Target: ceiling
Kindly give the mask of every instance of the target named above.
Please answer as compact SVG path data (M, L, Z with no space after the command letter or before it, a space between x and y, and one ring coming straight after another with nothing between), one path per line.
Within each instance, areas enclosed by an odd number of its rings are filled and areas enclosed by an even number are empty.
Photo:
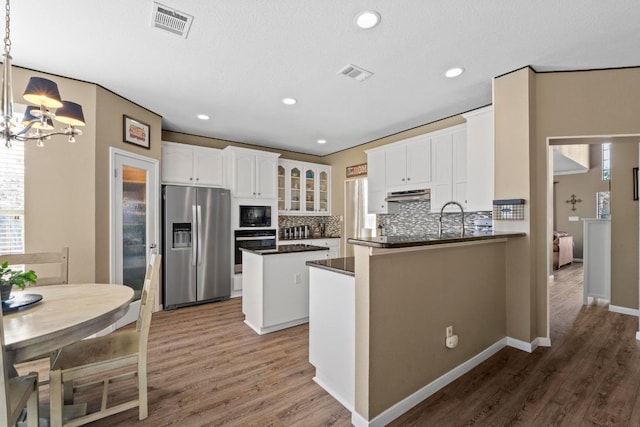
M636 0L537 0L502 0L480 1L458 0L266 0L160 0L164 5L194 17L187 38L152 27L153 0L15 0L11 6L12 55L15 65L96 83L162 116L163 129L318 155L331 153L492 103L492 78L530 64L537 71L599 69L640 65L640 32L637 25L640 3ZM357 12L373 9L381 14L381 24L365 31L353 24ZM336 73L350 62L375 74L361 82ZM454 79L444 78L444 72L452 66L464 67L465 73ZM286 97L296 98L297 105L287 106L280 101ZM207 122L196 118L197 113L211 116Z

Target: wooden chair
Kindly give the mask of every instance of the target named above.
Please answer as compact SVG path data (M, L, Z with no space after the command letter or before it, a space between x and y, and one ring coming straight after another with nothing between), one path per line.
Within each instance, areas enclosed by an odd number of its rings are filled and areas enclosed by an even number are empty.
M51 427L69 426L78 426L139 406L139 420L145 419L148 415L147 400L147 344L156 290L158 286L161 255L151 255L151 261L146 271L144 285L140 301L140 310L135 329L118 330L108 335L80 341L63 348L52 357L50 374ZM101 410L62 423L63 399L71 403L73 392L97 385L103 385ZM114 381L137 376L138 398L112 407L107 407L108 387ZM88 384L74 385L74 381L90 377L99 379Z
M0 364L3 372L0 378L0 389L2 393L0 400L0 426L12 426L18 422L23 409L26 405L27 411L27 423L28 427L38 427L39 423L39 408L38 375L35 371L26 375L9 378L9 361L5 351L4 333L3 326L2 311L0 308Z
M51 285L58 284L68 284L68 259L69 249L66 247L59 252L42 252L38 253L10 254L0 255L0 263L8 261L10 265L25 265L29 268L33 268L38 276L35 286ZM44 277L42 277L37 268L30 267L33 265L43 265L46 264L60 264L60 275Z

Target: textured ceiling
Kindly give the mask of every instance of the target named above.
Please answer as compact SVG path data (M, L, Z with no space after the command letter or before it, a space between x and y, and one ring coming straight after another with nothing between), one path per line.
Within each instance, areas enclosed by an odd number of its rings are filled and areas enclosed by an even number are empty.
M636 21L640 14L639 0L490 0L480 1L458 0L268 0L161 0L163 4L195 16L187 39L151 27L153 2L148 0L33 0L12 2L12 53L15 65L94 82L163 116L163 129L320 155L327 154L491 103L492 77L529 65L538 71L592 69L640 65L640 32ZM361 10L377 10L383 18L380 25L370 30L361 30L354 25L354 17ZM350 62L375 73L362 83L335 73ZM453 66L463 66L467 71L457 79L445 79L443 72ZM293 96L299 103L286 107L280 99ZM195 116L200 113L211 115L210 121L200 121ZM321 137L329 142L323 145L314 142Z

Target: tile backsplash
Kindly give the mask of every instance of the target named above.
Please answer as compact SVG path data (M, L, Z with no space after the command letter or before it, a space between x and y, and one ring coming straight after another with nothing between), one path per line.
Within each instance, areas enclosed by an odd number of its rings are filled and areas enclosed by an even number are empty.
M398 213L392 214L383 214L377 215L376 225L381 221L386 230L387 235L406 236L416 236L428 234L433 234L438 232L438 220L440 213L430 213L430 201L417 201L411 202L399 203ZM443 214L443 230L458 230L460 226L460 212L452 212ZM481 212L465 212L465 227L473 228L474 224L474 220L482 218L491 218L491 211Z
M308 225L312 231L319 230L319 224L324 223L325 225L325 237L340 237L342 226L340 216L288 216L278 215L278 222L279 230L289 227L303 226Z

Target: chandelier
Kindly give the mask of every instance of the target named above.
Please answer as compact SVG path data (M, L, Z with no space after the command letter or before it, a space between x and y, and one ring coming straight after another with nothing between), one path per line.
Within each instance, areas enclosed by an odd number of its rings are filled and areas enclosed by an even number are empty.
M62 100L56 83L48 79L37 77L31 77L28 83L23 96L28 103L33 104L28 106L20 123L14 116L13 95L12 91L11 68L10 11L10 1L6 0L6 15L1 92L0 107L0 139L3 139L7 148L12 147L12 141L18 141L37 140L36 145L42 147L44 141L55 135L66 135L71 143L75 142L75 136L83 134L77 126L84 126L85 122L81 105L70 101ZM60 130L54 130L53 119L68 126Z

